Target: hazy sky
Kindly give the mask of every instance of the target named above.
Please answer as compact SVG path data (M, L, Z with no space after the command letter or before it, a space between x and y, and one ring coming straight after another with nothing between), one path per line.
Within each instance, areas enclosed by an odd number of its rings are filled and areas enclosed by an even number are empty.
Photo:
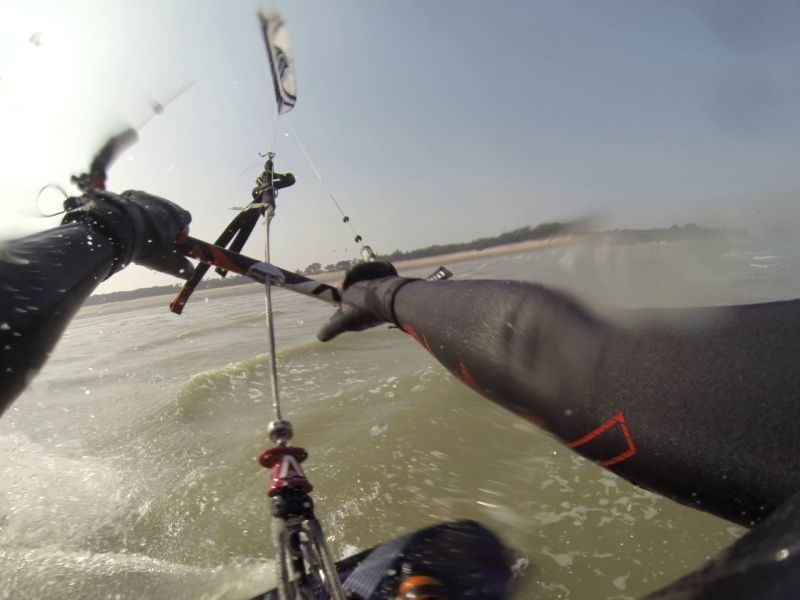
M47 182L68 185L70 174L85 170L91 155L110 133L147 119L153 101L164 101L189 82L195 85L140 131L141 141L113 167L109 189L143 189L172 199L193 212L192 235L212 240L234 213L227 208L247 202L260 162L257 152L268 150L277 112L255 11L277 8L287 21L297 63L298 105L287 117L356 228L378 252L472 239L548 220L592 216L609 226L664 226L692 221L712 225L781 225L793 234L800 225L800 3L792 1L492 1L420 0L400 2L356 0L271 2L141 1L135 2L0 0L0 236L7 238L54 225L54 219L36 218L35 193ZM285 115L278 121L277 168L294 172L299 184L281 194L273 227L273 261L289 269L355 257L359 249L295 142ZM104 284L100 292L165 283L170 279L133 266ZM261 231L245 250L261 256Z

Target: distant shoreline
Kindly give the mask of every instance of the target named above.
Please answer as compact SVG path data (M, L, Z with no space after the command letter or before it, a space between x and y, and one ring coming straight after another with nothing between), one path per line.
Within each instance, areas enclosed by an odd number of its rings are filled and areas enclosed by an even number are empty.
M400 273L434 265L439 266L487 257L508 255L562 245L570 242L583 234L572 234L545 239L521 242L496 246L480 250L470 250L408 260L396 261L392 263ZM339 281L344 276L344 271L333 271L308 276L320 282L330 283Z
M563 245L573 240L575 236L570 235L541 240L535 240L493 247L481 250L465 251L392 263L400 273L433 265L440 266L486 257L508 255ZM162 305L168 310L169 304L177 293L177 289L175 292L129 299L103 301L82 307L81 313L86 315L102 313L109 314L137 308L145 308ZM255 282L248 282L242 284L223 287L200 289L195 291L189 303L205 301L206 298L217 298L249 293L255 293L263 289L262 285ZM315 280L333 285L343 277L344 271L322 273L311 276Z
M680 227L674 226L668 229L593 231L571 231L550 237L489 246L483 249L465 250L392 262L399 272L418 269L433 265L440 266L487 257L500 256L560 246L581 239L608 239L612 244L621 245L681 242L698 242L722 239L750 239L745 230L709 229L690 224ZM100 306L109 304L143 302L163 302L164 298L175 298L181 286L174 287L162 286L159 290L154 289L148 294L148 289L137 290L141 295L124 298L112 297L120 292L91 296L86 306ZM237 276L238 281L227 283L216 281L214 286L198 288L194 293L195 297L215 297L239 293L251 286L261 286ZM308 276L312 279L331 284L342 278L344 270L319 272Z

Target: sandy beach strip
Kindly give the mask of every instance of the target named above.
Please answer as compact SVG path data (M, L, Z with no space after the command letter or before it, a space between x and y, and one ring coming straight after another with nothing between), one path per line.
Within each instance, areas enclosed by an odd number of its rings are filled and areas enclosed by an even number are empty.
M532 240L492 247L481 250L471 250L404 261L398 261L393 263L399 272L435 265L444 265L487 257L508 255L559 246L574 241L574 235L567 235L538 240Z

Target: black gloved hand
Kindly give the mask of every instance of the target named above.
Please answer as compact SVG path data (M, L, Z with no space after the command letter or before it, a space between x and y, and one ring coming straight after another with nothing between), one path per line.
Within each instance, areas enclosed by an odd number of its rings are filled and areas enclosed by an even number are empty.
M65 201L66 214L61 223L83 222L106 237L114 247L116 257L113 274L133 262L187 280L192 276L194 267L177 249L176 240L192 221L190 213L168 200L139 191L128 191L118 194L96 190L83 196Z
M348 271L342 283L342 301L339 309L320 330L317 335L320 341L328 341L345 331L359 331L373 327L382 323L396 323L392 308L394 296L398 289L413 279L399 277L395 268L388 262L375 261L360 263Z

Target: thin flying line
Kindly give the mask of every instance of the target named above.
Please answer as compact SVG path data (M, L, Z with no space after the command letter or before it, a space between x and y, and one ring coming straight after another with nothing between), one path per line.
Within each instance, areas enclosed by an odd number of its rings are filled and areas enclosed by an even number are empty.
M304 155L318 178L323 185L333 203L344 219L348 219L346 223L355 236L360 236L354 228L333 194L327 182L318 169L298 136L291 120L287 116L287 122L295 140Z

